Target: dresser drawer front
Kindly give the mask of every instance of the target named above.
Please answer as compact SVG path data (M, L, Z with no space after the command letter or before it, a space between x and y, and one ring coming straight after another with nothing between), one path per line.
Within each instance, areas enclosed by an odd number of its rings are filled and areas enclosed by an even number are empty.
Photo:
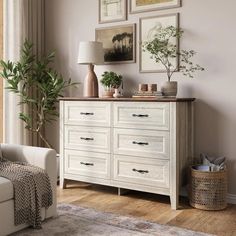
M124 129L120 129L114 128L114 153L117 154L145 157L167 159L169 159L169 131L158 131L142 130Z
M169 161L167 160L147 159L143 158L131 157L127 156L115 155L114 158L114 180L127 182L137 184L160 187L165 188L169 188L170 185L169 180Z
M110 153L110 128L87 127L81 126L70 126L66 125L65 128L65 148L72 149L82 150L87 151L95 151L99 152Z
M65 107L64 111L65 116L64 120L65 124L73 124L89 126L96 126L109 127L110 125L110 117L111 103L107 102L81 102L72 101L68 102L65 102Z
M169 130L169 103L163 102L158 103L146 102L147 103L139 102L114 102L114 127L121 127L144 129Z
M64 154L65 172L67 174L71 174L80 175L99 178L109 179L110 177L110 154L98 153L89 152L72 150L65 150Z

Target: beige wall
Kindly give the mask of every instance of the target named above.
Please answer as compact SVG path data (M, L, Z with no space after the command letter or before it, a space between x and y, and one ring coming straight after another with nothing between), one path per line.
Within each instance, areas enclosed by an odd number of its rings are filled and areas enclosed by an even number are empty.
M62 72L65 77L70 77L74 80L83 82L86 72L86 66L76 64L77 58L79 41L86 40L94 40L94 28L127 23L137 23L137 36L139 31L138 23L139 17L150 16L175 12L180 12L180 25L185 31L184 37L181 41L180 47L188 49L194 49L198 52L197 61L206 68L206 72L197 74L195 78L191 80L183 77L180 73L176 74L173 78L179 81L179 96L188 96L197 98L196 104L195 125L196 130L195 137L195 155L198 156L200 152L206 152L212 155L224 155L228 158L230 180L229 189L229 193L236 194L236 94L236 29L235 25L236 21L236 0L230 0L224 1L216 0L183 0L183 7L178 9L166 10L129 15L127 22L122 22L111 24L106 24L98 25L98 0L46 0L46 45L48 50L56 49L57 55L57 68ZM128 64L96 67L96 71L99 77L104 70L113 70L123 75L125 80L125 88L127 93L137 88L138 83L158 83L160 86L165 80L165 74L158 73L146 74L139 74L138 62L134 64ZM57 149L59 144L58 123L53 127L48 127L47 132L51 142ZM77 91L72 91L72 94L81 95L81 88Z

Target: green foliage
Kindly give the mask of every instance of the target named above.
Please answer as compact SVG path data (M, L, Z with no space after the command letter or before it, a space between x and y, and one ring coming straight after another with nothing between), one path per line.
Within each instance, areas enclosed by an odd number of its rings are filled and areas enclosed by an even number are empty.
M101 83L104 87L113 88L119 88L122 82L122 76L120 75L115 74L117 73L110 71L112 72L105 71L102 75Z
M54 121L59 116L57 109L58 98L63 96L64 89L75 84L70 80L65 81L62 76L57 73L50 65L54 60L55 56L54 52L48 55L41 60L37 60L35 55L33 53L33 44L26 40L22 47L20 60L17 62L6 61L1 60L0 63L2 70L0 76L7 81L7 89L19 95L21 99L20 104L26 105L28 109L28 112L20 112L19 117L25 124L25 128L30 131L38 133L40 137L48 147L51 147L47 140L42 134L42 130L45 124Z
M203 72L204 68L197 64L194 64L191 60L193 56L197 53L191 49L190 51L184 50L178 50L177 45L172 43L176 41L176 39L180 39L184 32L182 29L171 26L165 28L161 28L153 40L149 41L143 43L143 51L148 51L151 55L150 57L156 61L156 63L161 63L165 68L169 82L174 72L180 71L186 76L193 78L193 73L199 70ZM180 59L180 66L173 64L172 62L175 57L176 59L178 55Z

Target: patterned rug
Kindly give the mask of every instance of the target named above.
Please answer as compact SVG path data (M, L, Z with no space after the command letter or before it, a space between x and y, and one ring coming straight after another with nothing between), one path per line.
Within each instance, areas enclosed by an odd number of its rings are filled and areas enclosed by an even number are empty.
M26 229L13 235L22 236L99 236L148 236L146 235L155 236L209 236L209 234L200 233L180 228L153 223L135 218L124 216L117 215L109 213L100 212L90 208L83 208L78 206L67 204L60 204L58 207L58 217L50 219L43 223L43 228L40 230Z

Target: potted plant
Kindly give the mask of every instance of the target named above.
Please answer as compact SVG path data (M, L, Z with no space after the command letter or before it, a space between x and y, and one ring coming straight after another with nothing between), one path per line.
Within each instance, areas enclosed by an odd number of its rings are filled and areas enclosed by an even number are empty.
M62 76L57 73L50 65L54 60L55 56L54 52L39 60L38 61L33 53L33 46L30 42L26 40L22 47L20 60L17 62L6 61L0 60L1 70L0 76L7 81L7 87L5 88L15 93L20 97L20 104L26 105L27 109L19 114L19 118L25 123L25 128L31 132L36 133L47 147L52 148L52 147L46 138L43 131L46 124L55 120L59 115L57 108L58 98L63 96L62 93L68 87L77 84L69 80L64 80Z
M165 28L161 28L153 40L149 41L143 43L143 51L147 51L151 54L151 58L155 60L156 63L161 63L164 67L167 74L168 81L163 85L162 90L163 95L168 96L177 96L177 81L170 81L174 73L179 71L183 73L183 75L193 78L193 73L196 71L202 71L205 69L198 64L194 64L191 60L196 53L194 50L179 50L176 44L172 43L181 38L184 32L182 29L170 26ZM176 61L178 56L180 60L180 66Z
M122 82L122 77L121 75L117 75L115 72L109 71L111 72L105 71L102 75L102 79L100 81L103 86L104 86L105 90L104 97L108 97L109 98L113 97L114 92L115 90L115 94L117 94L117 90L120 86Z

